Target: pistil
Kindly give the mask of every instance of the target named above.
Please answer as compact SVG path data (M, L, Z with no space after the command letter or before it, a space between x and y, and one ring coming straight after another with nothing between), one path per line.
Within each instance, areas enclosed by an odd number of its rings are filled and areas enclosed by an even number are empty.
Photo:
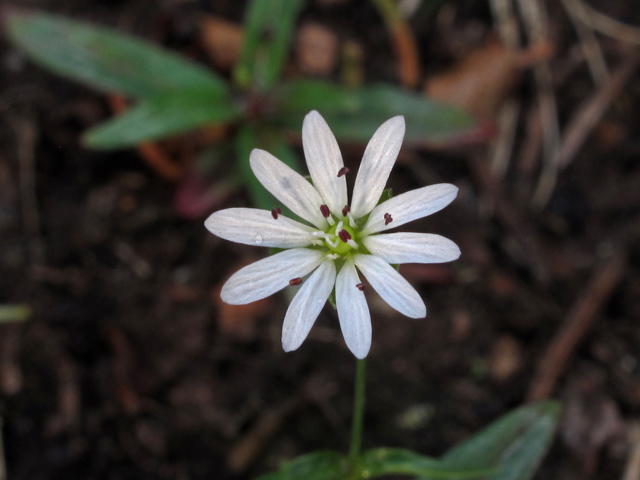
M348 243L348 241L352 238L348 231L347 231L343 229L339 232L338 236L344 243Z

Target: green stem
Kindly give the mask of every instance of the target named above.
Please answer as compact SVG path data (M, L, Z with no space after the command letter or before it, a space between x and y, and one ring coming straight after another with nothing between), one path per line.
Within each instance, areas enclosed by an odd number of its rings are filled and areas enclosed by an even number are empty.
M353 468L355 461L360 454L362 434L366 383L366 359L357 360L357 368L355 382L355 387L351 445L349 455L349 459Z

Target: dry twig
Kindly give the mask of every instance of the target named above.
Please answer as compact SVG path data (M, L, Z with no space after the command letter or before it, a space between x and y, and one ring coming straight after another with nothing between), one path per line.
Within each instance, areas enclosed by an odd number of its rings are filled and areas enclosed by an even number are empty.
M503 177L507 171L512 154L520 110L520 102L513 98L503 104L498 114L498 136L492 146L491 162L493 173L499 177ZM495 18L502 43L509 50L518 50L520 46L520 31L513 7L512 0L491 0L490 4Z
M606 81L595 95L584 102L582 106L578 108L573 117L566 127L562 143L557 153L557 157L554 162L560 170L565 168L571 161L590 133L600 120L612 102L618 95L640 65L640 55L635 53L627 57L622 66L617 69Z
M491 159L492 173L500 178L506 174L513 152L513 150L521 107L520 103L516 98L511 98L504 103L499 112L497 121L498 129L498 136L492 146Z
M511 238L516 241L512 243L511 254L524 264L528 266L538 281L543 282L547 281L549 269L548 262L541 251L539 234L532 223L518 211L514 204L507 199L502 190L502 185L490 172L485 159L481 156L476 155L471 158L469 164L475 179L479 184L489 203L486 208L504 227L510 234Z
M520 32L512 4L512 0L491 0L490 4L495 21L496 19L498 30L502 43L508 48L515 50L519 48L520 44Z
M558 173L570 163L593 129L602 117L611 103L616 97L635 71L640 63L640 55L635 53L627 57L623 65L610 76L595 95L587 100L576 112L566 127L564 136L561 145L555 150L551 161L544 165L534 197L534 204L540 207L544 206L550 197L556 184Z
M232 448L228 458L228 465L231 471L237 473L243 472L253 463L269 441L280 429L285 418L301 406L304 402L303 396L294 396L280 405L266 411L257 422Z
M580 38L581 44L593 78L597 85L602 85L608 77L608 68L601 48L592 28L591 28L581 20L585 16L584 4L578 0L561 0Z
M529 402L545 399L551 394L559 378L565 370L568 363L576 348L591 326L598 312L610 296L622 276L627 260L626 250L620 247L605 264L596 270L591 279L590 283L574 305L559 331L548 348L538 366L537 372L530 386L527 396Z
M548 185L547 179L552 177L554 185L558 167L554 164L554 158L558 148L560 135L559 131L557 105L553 89L553 84L551 70L548 62L543 62L535 67L534 74L539 93L539 104L543 134L543 170L532 203L540 208L545 205L552 191L541 188L541 184ZM546 12L540 0L517 0L527 28L527 32L531 42L535 43L548 41L548 25Z
M576 12L581 21L594 30L626 43L640 45L640 28L628 25L611 18L599 12L587 4L579 0L574 0L575 3L581 3L581 8Z
M393 46L399 62L399 71L400 81L403 86L407 88L416 88L420 79L420 64L417 46L412 31L402 17L395 1L391 0L374 0L375 3L390 33Z

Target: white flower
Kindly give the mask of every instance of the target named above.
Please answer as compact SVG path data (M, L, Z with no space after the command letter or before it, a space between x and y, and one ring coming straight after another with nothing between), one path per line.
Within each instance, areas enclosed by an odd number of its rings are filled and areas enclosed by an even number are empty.
M289 285L301 285L285 315L281 342L285 351L295 350L302 344L334 288L339 321L347 346L358 359L368 355L371 343L371 320L364 293L365 285L358 275L358 269L374 289L392 308L411 318L426 317L426 306L416 291L391 264L448 262L458 258L461 252L455 243L439 235L416 233L380 233L443 209L456 198L458 188L450 184L438 184L410 191L378 204L404 138L405 124L402 115L392 118L379 127L366 148L355 182L351 204L347 197L346 169L335 137L320 114L313 110L304 119L302 133L303 148L312 183L267 152L255 148L250 154L250 165L255 175L270 193L311 226L283 217L277 207L273 211L245 208L231 208L214 213L205 222L206 228L217 236L234 242L286 250L242 268L227 281L221 292L222 300L230 304L245 304L265 298Z

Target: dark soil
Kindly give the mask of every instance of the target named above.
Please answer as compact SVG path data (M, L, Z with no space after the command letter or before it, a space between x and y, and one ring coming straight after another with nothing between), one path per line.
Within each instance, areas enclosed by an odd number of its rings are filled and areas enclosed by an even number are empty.
M355 360L343 343L335 312L327 306L301 349L286 355L280 348L280 333L287 302L281 293L257 309L227 312L237 325L222 324L218 290L225 277L264 252L216 239L203 228L203 219L182 219L174 207L175 184L161 179L134 151L100 152L84 150L79 141L80 133L111 115L105 96L44 71L3 41L0 87L0 303L26 303L34 310L27 323L0 325L0 412L8 478L12 480L63 479L250 479L275 468L281 460L318 449L348 450ZM457 263L400 269L420 292L430 310L426 319L414 321L393 312L368 290L373 322L373 346L369 357L364 446L406 447L436 456L524 401L548 348L581 299L602 296L588 312L594 321L579 338L550 395L564 403L565 415L558 436L536 479L619 479L634 445L627 437L640 413L640 252L639 79L633 75L560 178L546 209L534 210L529 203L539 167L529 172L520 164L530 127L525 121L536 105L536 85L529 72L516 93L523 106L513 162L503 180L490 178L488 148L484 144L433 151L404 150L389 182L396 193L443 181L460 186L459 198L446 210L411 225L411 230L438 233L455 241L464 253ZM162 2L162 6L142 1L24 0L20 4L120 28L199 58L196 32L199 15L210 12L240 22L244 8L238 1ZM394 55L382 22L371 3L357 0L334 6L311 5L301 17L330 25L341 39L356 39L365 46L365 80L396 82ZM455 62L452 39L488 38L492 14L486 2L445 0L446 7L455 8L455 38L443 34L428 8L413 21L425 71L435 72ZM598 91L582 61L556 89L561 127ZM553 4L550 22L557 44L551 72L560 75L579 41L561 6ZM640 24L640 13L634 1L589 2L628 24ZM589 286L599 270L616 261L623 262L610 293ZM617 41L600 36L612 72L628 58ZM346 163L356 172L362 148L343 148ZM249 205L248 197L240 190L224 205Z

